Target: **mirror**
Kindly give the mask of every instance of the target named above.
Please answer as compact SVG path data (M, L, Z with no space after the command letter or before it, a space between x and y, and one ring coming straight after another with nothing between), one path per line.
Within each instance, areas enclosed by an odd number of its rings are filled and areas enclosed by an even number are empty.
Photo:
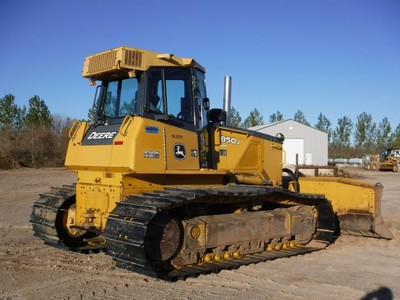
M210 109L210 103L209 98L204 98L203 101L203 109L207 111Z

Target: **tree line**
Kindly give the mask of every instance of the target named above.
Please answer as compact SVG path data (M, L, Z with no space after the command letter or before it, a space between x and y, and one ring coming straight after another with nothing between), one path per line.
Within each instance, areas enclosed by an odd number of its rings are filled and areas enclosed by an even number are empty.
M389 147L400 149L400 123L393 129L387 117L385 117L378 123L374 122L371 114L364 112L358 115L355 124L347 115L339 118L335 127L334 127L329 119L321 112L318 116L317 123L312 126L308 121L301 110L297 110L292 119L303 124L320 130L328 134L328 149L330 158L345 157L343 158L359 157L367 153L371 154L380 153L384 148ZM264 119L258 109L254 108L247 117L243 121L238 111L232 106L231 113L231 125L237 127L248 128L264 124ZM279 111L272 113L269 117L269 123L283 121L285 116Z
M51 114L44 100L37 96L30 97L28 106L18 106L15 102L15 95L9 94L0 99L0 169L11 168L17 164L30 167L53 166L61 166L64 162L68 141L68 133L73 121L71 119Z
M43 99L36 95L29 99L28 106L18 106L15 102L15 96L7 93L0 101L0 169L9 168L14 164L18 164L31 167L54 166L63 166L69 138L69 130L74 120L57 115L51 114L48 107ZM329 153L329 158L343 157L347 158L359 156L366 153L377 153L387 146L400 149L400 123L394 130L386 116L378 123L374 122L371 115L364 112L360 114L354 124L350 118L346 116L338 119L336 127L333 127L329 119L320 112L317 123L312 126L306 119L303 112L298 110L292 118L296 121L328 133ZM243 128L248 128L264 124L264 117L255 107L243 121L238 111L232 106L231 115L231 125ZM285 120L283 114L279 110L269 116L269 123Z

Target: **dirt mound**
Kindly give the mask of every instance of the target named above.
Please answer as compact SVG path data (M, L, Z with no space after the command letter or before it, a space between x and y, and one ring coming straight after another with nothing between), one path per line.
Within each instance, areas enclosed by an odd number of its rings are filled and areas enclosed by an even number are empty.
M0 158L0 169L4 169L2 170L9 169L16 169L21 167L21 165L19 163L9 156L3 155L1 155Z

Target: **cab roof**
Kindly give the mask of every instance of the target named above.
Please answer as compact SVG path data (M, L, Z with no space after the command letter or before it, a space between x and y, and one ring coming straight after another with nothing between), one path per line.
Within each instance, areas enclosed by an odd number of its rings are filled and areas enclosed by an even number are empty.
M203 67L192 58L183 58L167 53L161 53L130 47L122 46L89 56L85 58L84 66L82 72L82 76L86 78L103 80L109 78L117 77L128 74L129 77L135 77L135 71L144 71L153 66L172 67L195 67L205 73L205 68Z

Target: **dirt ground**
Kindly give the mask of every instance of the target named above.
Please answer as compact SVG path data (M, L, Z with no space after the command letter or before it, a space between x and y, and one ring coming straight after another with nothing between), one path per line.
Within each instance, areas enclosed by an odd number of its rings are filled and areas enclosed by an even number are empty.
M63 169L21 169L17 170L0 171L0 299L217 299L395 299L400 297L400 173L351 170L368 182L380 182L384 185L383 208L384 220L396 238L390 241L342 235L331 245L324 250L300 256L280 259L243 267L236 270L226 270L216 274L202 276L172 283L150 278L115 267L112 259L103 253L87 255L64 251L44 245L39 238L34 237L29 220L32 205L39 193L48 191L50 187L74 183L76 175Z

